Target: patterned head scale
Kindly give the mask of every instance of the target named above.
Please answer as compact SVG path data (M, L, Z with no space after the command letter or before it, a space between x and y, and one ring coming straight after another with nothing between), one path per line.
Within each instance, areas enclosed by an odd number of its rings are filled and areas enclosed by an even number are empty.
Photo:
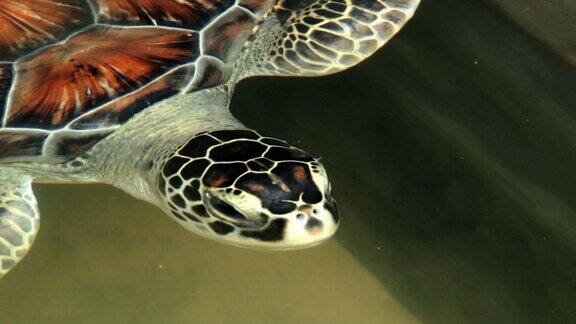
M200 134L188 142L164 163L158 184L159 192L171 214L187 227L202 234L243 246L289 248L307 246L328 238L335 232L338 222L338 212L325 171L321 164L308 154L279 140L261 136L250 130L224 130Z

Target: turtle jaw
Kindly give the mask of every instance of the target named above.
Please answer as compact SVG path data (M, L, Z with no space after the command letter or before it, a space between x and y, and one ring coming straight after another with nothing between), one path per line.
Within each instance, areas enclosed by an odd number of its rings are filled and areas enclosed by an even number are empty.
M335 200L331 194L330 186L327 186L326 191L321 194L321 200L317 203L308 203L303 200L303 194L298 201L292 201L294 207L282 214L275 214L263 208L261 199L248 192L243 191L238 195L219 193L204 187L204 205L209 215L215 219L217 223L236 228L233 231L217 238L229 244L252 249L283 250L289 250L307 248L317 245L333 236L338 229L339 221L339 215Z
M299 212L294 220L289 221L285 231L285 237L283 241L277 243L273 249L284 250L302 249L318 245L332 237L336 232L339 226L337 210L333 209L331 210L321 207L306 206L305 209L309 209L311 213L305 213Z
M327 208L325 206L331 203L317 204L317 206L303 205L294 212L288 215L279 216L271 219L266 227L258 229L243 229L233 235L226 237L225 243L241 247L258 250L271 250L275 251L294 250L307 248L319 245L332 237L337 231L339 224L339 219L338 212L333 201L331 207Z

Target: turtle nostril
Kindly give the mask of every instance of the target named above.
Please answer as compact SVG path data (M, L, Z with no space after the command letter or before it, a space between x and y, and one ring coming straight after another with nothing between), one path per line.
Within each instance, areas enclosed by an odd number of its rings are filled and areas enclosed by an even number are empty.
M302 213L300 213L296 215L297 219L302 219L306 216Z
M310 215L314 212L315 209L310 205L309 204L305 204L300 206L299 206L297 210L302 213Z

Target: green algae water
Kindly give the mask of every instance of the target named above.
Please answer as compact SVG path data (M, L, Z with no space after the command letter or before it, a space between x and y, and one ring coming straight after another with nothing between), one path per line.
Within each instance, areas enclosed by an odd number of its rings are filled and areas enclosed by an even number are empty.
M479 1L424 1L415 17L391 43L365 63L345 73L317 79L262 78L244 81L238 87L231 107L238 118L262 133L284 138L321 158L329 173L342 216L341 228L333 240L309 250L275 253L246 250L206 240L185 231L156 208L106 186L39 185L35 187L42 212L42 227L34 248L15 270L0 281L0 323L571 323L576 315L576 100L574 66L542 42L501 13Z

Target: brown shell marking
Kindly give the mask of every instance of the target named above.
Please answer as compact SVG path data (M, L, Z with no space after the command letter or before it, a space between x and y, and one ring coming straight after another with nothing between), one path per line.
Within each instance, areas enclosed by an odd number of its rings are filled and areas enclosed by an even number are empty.
M0 156L2 160L15 161L41 155L44 142L48 136L48 133L44 132L4 130L0 129Z
M249 10L254 13L259 17L263 16L271 10L275 1L273 0L238 0L237 3L241 6Z
M13 68L11 64L0 64L0 123L4 115L5 104L8 94L10 90L10 86L13 78Z
M74 129L91 129L109 127L121 124L127 121L133 115L156 102L176 94L189 82L194 73L194 66L185 66L175 71L170 73L147 85L143 88L135 92L113 101L105 105L101 108L82 117L69 126Z
M18 64L18 76L13 94L11 105L8 109L8 119L7 126L26 127L42 127L48 129L60 128L65 123L87 111L112 99L137 89L178 65L194 61L199 54L197 33L153 28L117 28L97 26L72 38L64 44L52 47Z
M113 132L113 129L103 129L105 130L85 131L63 130L53 133L46 142L44 151L45 157L55 162L62 162L75 157L81 154L98 142Z
M92 23L92 17L87 2L82 0L0 0L0 60L12 60L23 53L56 41L60 39L70 32Z
M204 57L200 58L196 65L197 65L197 70L195 78L192 82L187 92L196 91L216 86L216 85L221 84L227 79L228 79L231 73L231 68L226 66L219 61L211 57Z
M234 8L224 16L220 18L217 22L204 31L204 42L206 50L206 54L216 57L226 63L232 61L239 53L246 40L250 35L256 23L252 16L238 8Z
M100 21L105 23L126 24L155 24L167 26L173 26L199 30L205 26L222 12L234 5L235 0L95 0L95 3Z

